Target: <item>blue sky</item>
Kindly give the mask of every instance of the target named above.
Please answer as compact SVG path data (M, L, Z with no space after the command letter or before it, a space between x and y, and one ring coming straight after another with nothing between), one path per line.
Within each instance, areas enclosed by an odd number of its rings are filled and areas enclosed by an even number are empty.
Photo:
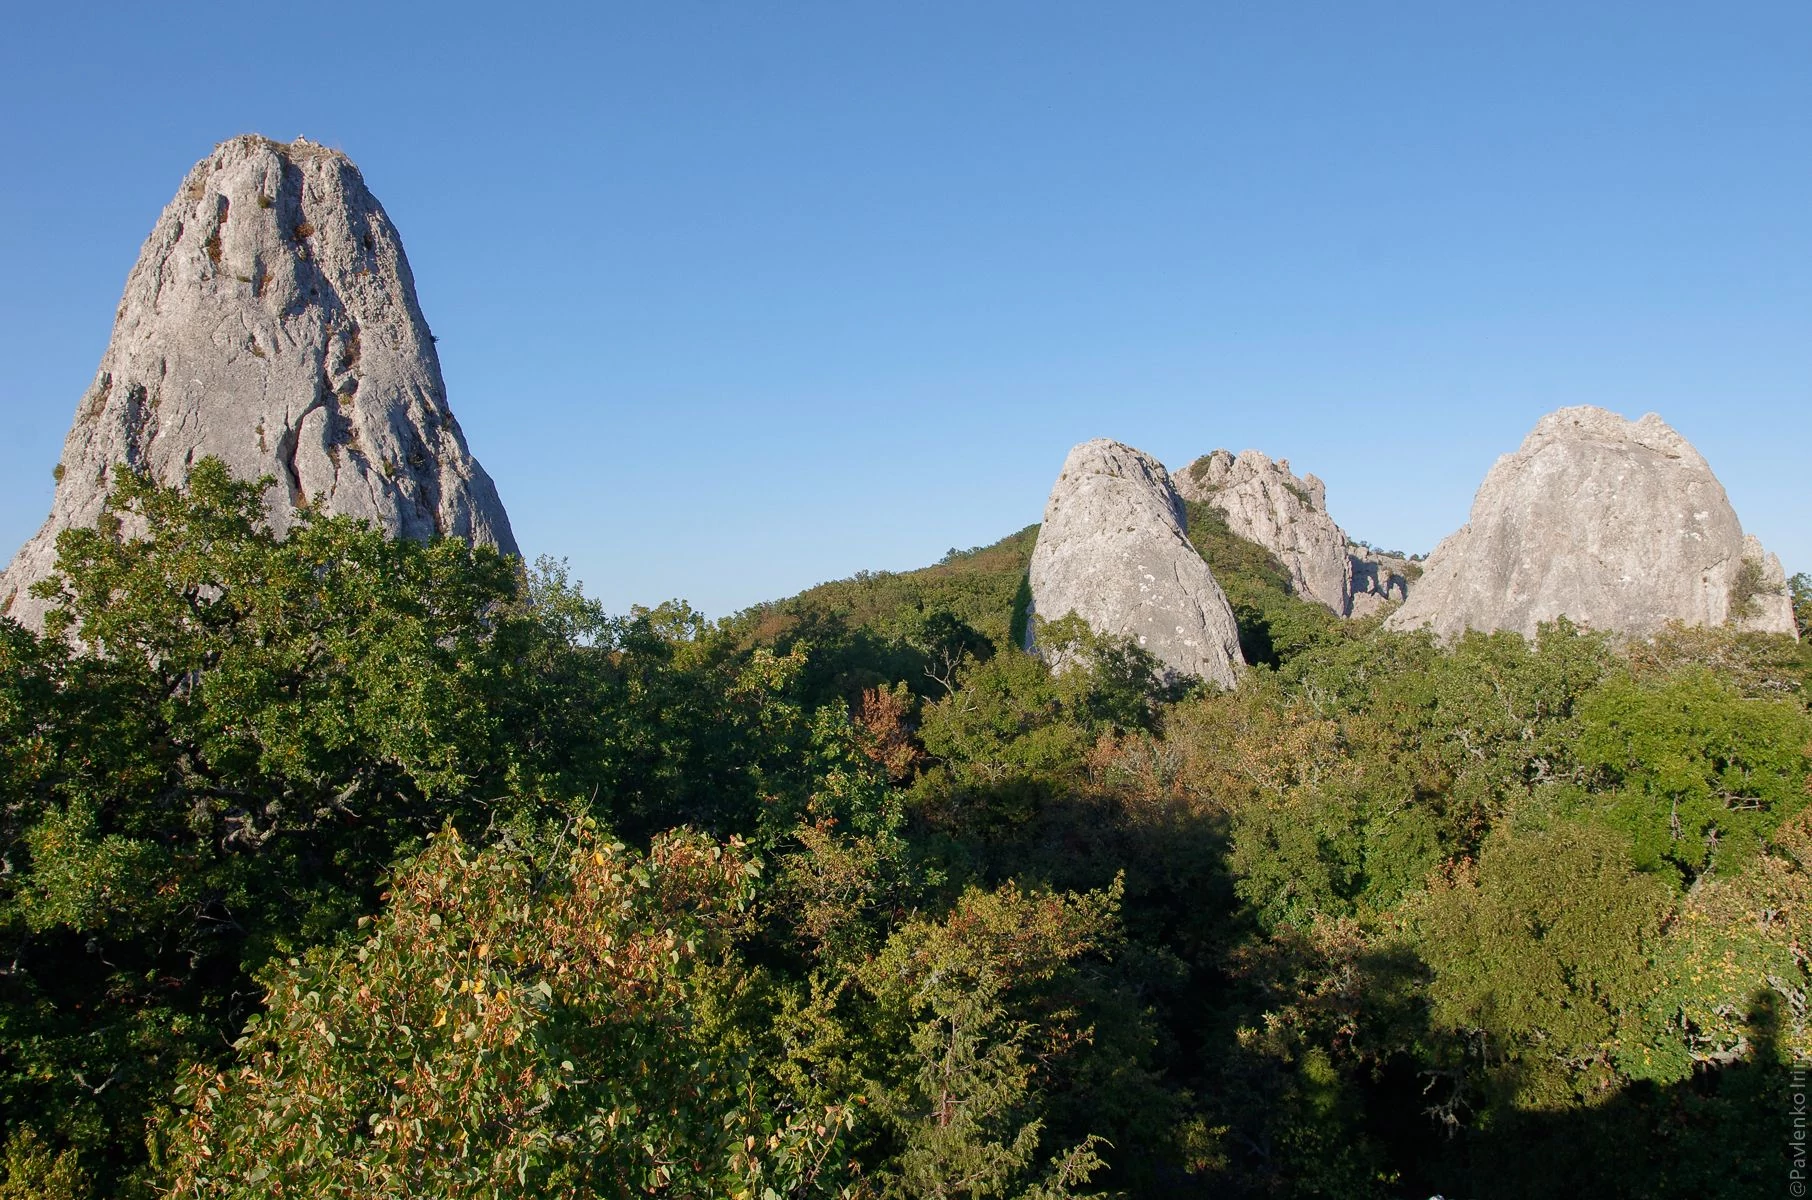
M0 379L0 554L27 538L49 509L52 467L140 243L191 163L236 132L307 136L350 152L402 231L462 427L499 487L526 553L560 555L614 609L683 596L714 616L860 569L907 569L1035 522L1067 446L1094 435L1124 439L1177 467L1214 447L1256 447L1326 479L1331 510L1353 536L1422 551L1463 522L1478 481L1545 411L1576 402L1663 415L1710 459L1748 528L1796 570L1812 570L1812 69L1812 5L1787 3L831 3L677 0L636 5L19 5L0 48Z

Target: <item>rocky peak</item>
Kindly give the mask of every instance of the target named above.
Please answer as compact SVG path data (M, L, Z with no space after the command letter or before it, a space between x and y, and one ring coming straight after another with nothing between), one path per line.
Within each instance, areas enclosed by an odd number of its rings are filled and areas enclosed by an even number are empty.
M1268 549L1289 571L1295 593L1345 616L1350 608L1350 578L1346 548L1348 539L1327 513L1324 483L1313 475L1295 476L1286 460L1274 460L1254 449L1236 455L1220 448L1190 464L1181 474L1177 490L1188 500L1211 505L1222 513L1233 533Z
M1097 438L1072 448L1051 491L1030 566L1031 613L1054 620L1075 612L1096 632L1132 637L1174 674L1197 676L1230 687L1242 662L1233 610L1208 567L1187 539L1185 509L1163 465L1125 444Z
M490 478L471 455L449 405L437 355L396 229L347 156L302 138L286 144L247 134L224 142L191 170L153 228L131 272L95 382L80 401L59 463L57 492L47 522L0 577L0 611L35 626L45 607L25 590L54 567L56 533L95 521L117 463L147 470L161 482L179 482L198 458L216 455L240 478L275 477L267 502L273 527L287 529L296 508L318 503L324 512L368 518L394 536L453 535L516 553L509 521Z
M1532 637L1538 624L1564 615L1584 626L1644 637L1672 619L1696 625L1719 625L1730 619L1745 629L1793 633L1795 628L1781 563L1743 532L1724 490L1703 457L1654 413L1634 422L1600 408L1585 406L1558 410L1542 418L1516 452L1500 457L1477 492L1469 522L1435 549L1409 601L1388 620L1395 629L1430 626L1445 637L1469 629L1511 629Z
M1289 572L1294 592L1305 600L1321 603L1340 616L1364 615L1391 601L1400 601L1406 596L1410 572L1404 560L1376 554L1353 542L1327 512L1325 483L1313 474L1297 477L1287 460L1273 460L1256 449L1235 454L1222 448L1191 462L1178 476L1178 490L1185 499L1217 508L1235 535L1266 548Z

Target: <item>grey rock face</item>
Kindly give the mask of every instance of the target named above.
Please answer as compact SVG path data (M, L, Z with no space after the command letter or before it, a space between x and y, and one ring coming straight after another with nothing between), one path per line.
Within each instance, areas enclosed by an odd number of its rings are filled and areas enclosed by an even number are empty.
M1187 500L1208 504L1221 512L1233 534L1264 547L1289 571L1294 592L1305 600L1321 603L1340 616L1361 616L1406 597L1410 573L1407 560L1373 552L1352 542L1327 512L1325 484L1313 474L1297 477L1286 460L1274 460L1253 449L1236 455L1222 448L1195 460L1177 476L1177 490Z
M283 531L302 505L369 519L394 536L453 535L516 553L509 521L490 478L470 454L448 403L438 360L397 231L348 157L300 138L290 145L246 135L224 143L192 169L152 230L128 279L111 340L67 437L51 515L0 577L0 611L36 627L45 607L25 590L54 567L56 535L64 528L93 524L119 462L146 470L165 483L179 482L198 458L216 455L241 479L276 478L267 500L272 525Z
M1351 583L1346 536L1326 512L1325 485L1316 476L1297 477L1284 460L1275 461L1253 449L1236 455L1222 448L1194 461L1178 476L1177 489L1185 499L1212 505L1223 513L1233 534L1267 548L1290 573L1295 592L1303 598L1321 604L1344 616L1350 611Z
M1538 623L1565 615L1577 623L1632 636L1647 636L1670 620L1714 626L1733 618L1743 628L1792 633L1795 627L1781 564L1744 533L1721 485L1697 450L1653 413L1633 422L1600 408L1584 406L1559 410L1541 419L1517 452L1499 458L1476 495L1469 523L1439 545L1408 600L1386 623L1397 629L1430 626L1444 637L1466 630L1512 629L1532 637Z
M1404 557L1388 554L1355 544L1348 544L1348 557L1351 593L1347 615L1356 618L1368 616L1378 611L1388 603L1406 601L1413 578L1421 572L1419 565Z
M1049 498L1030 566L1031 612L1053 620L1075 612L1096 632L1132 637L1175 674L1196 676L1230 687L1243 663L1233 611L1209 568L1186 538L1184 508L1163 466L1154 459L1121 443L1097 438L1072 448Z

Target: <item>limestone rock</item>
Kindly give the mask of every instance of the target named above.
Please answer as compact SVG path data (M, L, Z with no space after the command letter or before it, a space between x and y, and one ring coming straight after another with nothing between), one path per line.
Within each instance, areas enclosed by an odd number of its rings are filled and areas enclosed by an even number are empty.
M179 482L198 458L216 455L240 478L275 477L267 502L273 527L287 529L297 507L318 502L326 512L368 518L394 536L454 535L516 553L509 521L490 478L471 455L448 405L438 359L397 231L347 156L301 139L286 145L249 135L227 141L194 167L160 217L131 272L95 382L80 402L62 454L51 516L0 577L0 612L36 627L46 606L25 590L54 567L56 535L64 528L93 524L119 462L147 470L163 483Z
M1440 543L1405 605L1387 620L1396 629L1430 626L1444 637L1466 630L1511 629L1532 637L1538 623L1565 615L1580 625L1644 637L1671 620L1714 626L1733 618L1743 628L1792 633L1795 627L1781 564L1744 533L1722 487L1697 450L1653 413L1634 422L1602 409L1582 405L1544 416L1515 453L1499 458L1477 493L1468 524Z
M1296 477L1285 460L1274 461L1254 449L1235 455L1222 448L1196 460L1179 475L1178 492L1188 500L1210 504L1223 513L1233 534L1267 548L1289 570L1294 590L1301 598L1323 604L1341 616L1349 612L1351 585L1346 536L1326 512L1325 485L1316 476Z
M1357 618L1373 615L1389 603L1406 601L1412 581L1421 573L1420 564L1408 558L1375 550L1369 547L1355 543L1348 546L1350 589L1349 607L1346 615Z
M1183 506L1164 467L1154 459L1118 442L1097 438L1072 449L1051 492L1030 565L1031 612L1054 620L1074 612L1097 632L1132 637L1175 674L1197 676L1225 686L1233 685L1237 668L1244 665L1233 610L1208 567L1187 539Z
M1303 599L1322 604L1340 616L1363 616L1389 602L1404 600L1413 571L1406 559L1381 554L1353 542L1327 512L1325 484L1313 474L1297 477L1286 460L1274 460L1253 449L1235 455L1221 448L1194 461L1178 475L1177 488L1184 499L1213 506L1224 516L1232 533L1267 549L1290 573L1293 591Z

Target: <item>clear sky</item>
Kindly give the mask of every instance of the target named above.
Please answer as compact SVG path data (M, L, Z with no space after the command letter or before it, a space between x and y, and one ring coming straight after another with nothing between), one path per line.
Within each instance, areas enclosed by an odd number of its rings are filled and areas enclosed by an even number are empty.
M1095 435L1124 439L1176 467L1215 447L1256 447L1326 479L1331 510L1351 534L1390 548L1424 551L1462 522L1482 474L1547 410L1577 402L1662 415L1707 455L1745 523L1795 571L1812 567L1812 4L1783 2L1077 3L653 0L635 5L15 4L0 48L0 555L26 539L49 510L52 468L140 243L190 165L231 134L303 135L351 153L402 232L463 430L501 491L525 553L560 555L614 609L683 596L713 616L862 569L907 569L1035 522L1068 445Z

